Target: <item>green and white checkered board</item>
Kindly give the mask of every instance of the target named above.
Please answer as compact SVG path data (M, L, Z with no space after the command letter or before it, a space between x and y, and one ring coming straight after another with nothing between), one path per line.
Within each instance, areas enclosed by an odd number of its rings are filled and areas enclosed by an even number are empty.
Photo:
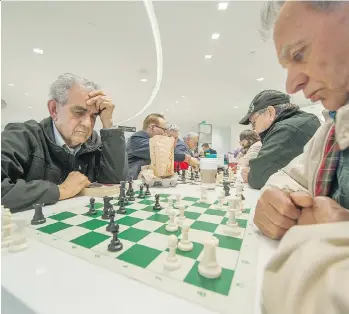
M27 232L29 236L97 265L127 276L163 291L171 293L221 313L252 313L255 287L255 267L257 247L255 236L250 229L252 225L248 222L250 209L245 210L243 214L237 219L241 233L239 237L227 236L223 231L228 215L226 210L219 210L217 205L210 203L201 203L198 198L185 197L181 200L186 206L185 214L186 222L190 227L189 238L194 244L193 250L189 252L183 252L177 249L181 264L180 269L171 272L164 269L163 264L167 256L168 235L174 234L180 237L182 231L172 232L166 231L165 226L170 219L162 210L157 212L153 211L154 197L138 200L126 207L126 215L117 215L116 219L120 227L119 238L124 246L121 252L108 252L107 247L111 240L111 234L105 230L109 221L100 219L103 212L103 204L102 199L96 198L97 215L93 216L86 215L89 205L75 208L70 211L61 212L48 216L45 224L37 226L28 225ZM198 272L198 266L203 254L203 241L211 236L218 238L219 242L217 249L217 261L222 267L222 275L217 279L208 279L201 276ZM169 194L160 194L160 204L165 208ZM113 201L113 205L116 210L117 201Z

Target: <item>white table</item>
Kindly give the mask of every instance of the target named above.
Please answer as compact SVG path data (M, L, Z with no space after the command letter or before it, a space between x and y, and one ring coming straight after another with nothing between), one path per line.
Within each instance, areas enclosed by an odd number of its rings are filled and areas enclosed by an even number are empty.
M38 242L30 242L30 248L17 254L2 253L2 313L29 314L37 313L54 314L82 313L86 314L107 313L111 312L119 314L142 313L162 314L195 313L206 314L213 312L198 305L165 293L143 284L91 264L83 260ZM263 271L268 260L276 248L277 242L267 239L263 236L258 235L259 244L255 305L255 314L260 314L260 294ZM152 195L158 192L179 193L187 196L200 197L199 186L180 185L175 188L164 189L156 188L151 189ZM54 209L63 211L80 204L88 203L88 197L81 197L70 200L60 202L56 205L44 207L45 215L49 215ZM260 192L246 187L244 194L246 198L245 205L254 207ZM33 211L27 211L15 215L14 219L32 219ZM244 314L240 309L232 309L232 313ZM208 193L218 195L220 188Z

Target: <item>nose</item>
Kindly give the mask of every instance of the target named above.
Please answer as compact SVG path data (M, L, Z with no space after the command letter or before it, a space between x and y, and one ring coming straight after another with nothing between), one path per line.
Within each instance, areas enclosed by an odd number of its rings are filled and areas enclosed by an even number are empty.
M288 68L287 71L286 90L288 94L292 94L296 93L301 90L303 90L306 86L309 80L309 77L298 69L293 67L294 68Z

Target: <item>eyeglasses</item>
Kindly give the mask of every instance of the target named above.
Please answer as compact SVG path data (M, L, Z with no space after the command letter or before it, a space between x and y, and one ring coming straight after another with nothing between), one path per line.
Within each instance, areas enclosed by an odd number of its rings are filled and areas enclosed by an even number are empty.
M168 129L169 128L164 128L154 124L153 126L158 128L164 131L165 133Z
M252 116L251 116L249 121L252 127L252 129L255 129L256 122L261 115L267 110L263 109L259 111L258 111L253 115L254 117L253 121L251 121Z

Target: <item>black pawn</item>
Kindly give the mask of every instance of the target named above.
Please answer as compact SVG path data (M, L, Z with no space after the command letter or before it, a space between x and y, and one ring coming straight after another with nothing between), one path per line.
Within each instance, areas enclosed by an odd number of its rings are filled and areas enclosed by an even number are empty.
M186 181L186 173L184 169L182 171L181 180L184 184Z
M191 171L191 175L190 179L191 181L195 180L194 176L194 172L192 167Z
M46 222L46 218L44 217L42 209L42 205L40 204L35 204L34 207L34 215L32 221L31 219L31 224L33 225L37 225L42 224Z
M195 172L195 179L199 179L199 172L197 169Z
M151 194L149 190L149 184L145 184L146 188L145 196L150 196Z
M119 239L118 240L119 225L115 225L115 223L111 228L110 232L111 232L113 236L111 241L108 246L108 251L112 252L116 252L122 250L123 246Z
M180 176L180 166L181 165L177 164L176 173L177 171L178 176Z
M119 209L117 211L118 214L126 214L126 210L124 202L124 199L122 199L119 201L120 205Z
M94 198L90 198L90 202L89 211L88 210L87 215L96 215L97 213L96 209L95 208L95 200Z
M162 208L159 202L160 195L158 194L156 194L155 197L155 203L153 207L153 210L161 210Z
M142 184L140 187L140 191L138 197L138 199L144 199L145 197L143 190L144 188Z
M225 192L225 196L230 196L230 192L229 194L230 191L229 182L225 181L223 183L223 188Z
M114 198L110 197L104 196L106 197L103 197L104 206L103 211L103 215L101 217L102 219L107 220L109 219L109 209L112 208L112 204L111 206L110 201Z
M126 189L124 187L120 187L120 192L118 200L119 200L117 205L120 206L121 204L121 200L123 200L125 205L126 205L126 199L127 201L126 195L126 191L125 193ZM127 204L128 206L128 201Z
M106 231L111 232L110 229L111 231L112 226L116 225L115 224L115 211L114 209L110 209L109 211L109 215L110 221L106 228Z
M120 181L120 191L118 199L119 201L123 195L124 198L125 196L126 198L126 194L122 195L123 191L127 190L126 189L126 181Z

